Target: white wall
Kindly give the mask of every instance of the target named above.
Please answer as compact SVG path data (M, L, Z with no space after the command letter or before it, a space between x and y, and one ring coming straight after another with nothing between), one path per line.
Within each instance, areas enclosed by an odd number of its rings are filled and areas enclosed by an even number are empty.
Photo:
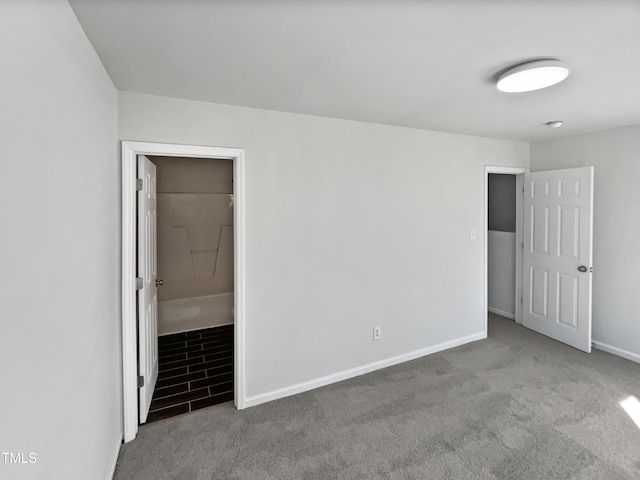
M484 221L484 164L528 166L528 144L198 102L119 91L119 125L120 139L246 148L246 157L247 391L249 398L383 359L483 332L483 237L470 241L470 229L482 232ZM382 326L383 340L372 342L372 326Z
M517 212L516 203L516 194L517 176L512 174L488 173L488 226L489 230L515 233L516 229Z
M493 312L510 318L515 319L515 292L516 270L516 233L510 232L492 231L488 230L488 309Z
M36 464L6 464L0 457L0 479L107 479L120 444L122 430L119 289L119 165L117 151L117 93L66 0L2 1L0 5L1 112L0 117L0 196L3 207L0 214L1 313L0 360L2 367L2 393L0 397L0 444L2 452L36 453Z
M638 273L640 269L640 256L638 252L640 233L640 126L635 126L536 143L531 144L531 170L535 171L586 166L595 166L594 186L593 335L594 341L617 349L619 353L629 352L628 357L640 362L640 310L638 306Z

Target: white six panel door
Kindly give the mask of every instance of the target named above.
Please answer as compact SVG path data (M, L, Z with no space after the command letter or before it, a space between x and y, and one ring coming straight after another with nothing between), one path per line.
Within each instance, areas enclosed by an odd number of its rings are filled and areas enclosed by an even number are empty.
M144 156L138 156L138 176L143 182L143 188L138 193L138 276L143 279L142 288L138 290L138 341L139 375L144 377L144 384L139 390L139 423L146 422L159 370L157 331L157 288L156 284L157 270L157 209L156 186L156 166Z
M589 353L591 349L592 240L593 198L593 167L578 168L525 174L524 211L523 295L523 326Z

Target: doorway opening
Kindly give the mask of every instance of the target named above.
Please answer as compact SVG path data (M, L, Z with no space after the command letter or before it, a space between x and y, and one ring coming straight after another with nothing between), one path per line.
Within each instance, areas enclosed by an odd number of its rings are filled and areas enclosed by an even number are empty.
M503 285L496 281L497 266L501 264L500 255L504 256L502 264L511 262L513 238L498 240L498 234L490 232L489 212L490 194L490 181L495 185L499 178L493 174L516 175L515 269L504 269L500 274L510 278L515 270L515 321L525 327L590 354L592 318L591 314L593 238L593 167L586 167L529 173L525 170L500 167L485 167L485 315L485 334L488 333L488 312L490 308L504 316L510 316L511 294L507 279ZM512 204L511 195L494 205L493 212ZM505 307L495 307L500 294ZM490 289L493 295L490 300Z
M515 313L516 297L515 293L516 273L516 176L509 174L490 173L488 181L488 228L487 233L488 267L487 277L488 285L488 311L515 321Z
M244 408L244 153L241 149L134 142L123 142L123 275L122 280L124 441L135 439L139 424L231 400L239 410Z
M528 169L522 168L485 166L485 275L484 279L485 283L485 334L488 334L488 325L489 313L513 320L517 323L522 324L522 256L523 228L523 178Z
M157 229L157 324L159 371L147 417L147 423L233 400L233 327L234 319L233 296L234 285L233 238L233 160L226 159L156 156L145 157L156 167Z

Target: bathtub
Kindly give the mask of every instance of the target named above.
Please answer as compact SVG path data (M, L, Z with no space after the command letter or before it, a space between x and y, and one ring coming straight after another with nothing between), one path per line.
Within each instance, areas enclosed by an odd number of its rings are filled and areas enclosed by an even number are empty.
M233 323L234 319L233 315L234 297L233 292L213 295L158 302L158 335L164 335L195 330Z

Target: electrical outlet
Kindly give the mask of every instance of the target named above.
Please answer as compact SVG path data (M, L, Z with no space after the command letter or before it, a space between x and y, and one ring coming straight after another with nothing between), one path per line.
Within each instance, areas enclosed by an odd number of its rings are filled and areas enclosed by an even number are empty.
M381 327L379 326L375 326L377 327L373 327L373 340L380 340L381 338Z

